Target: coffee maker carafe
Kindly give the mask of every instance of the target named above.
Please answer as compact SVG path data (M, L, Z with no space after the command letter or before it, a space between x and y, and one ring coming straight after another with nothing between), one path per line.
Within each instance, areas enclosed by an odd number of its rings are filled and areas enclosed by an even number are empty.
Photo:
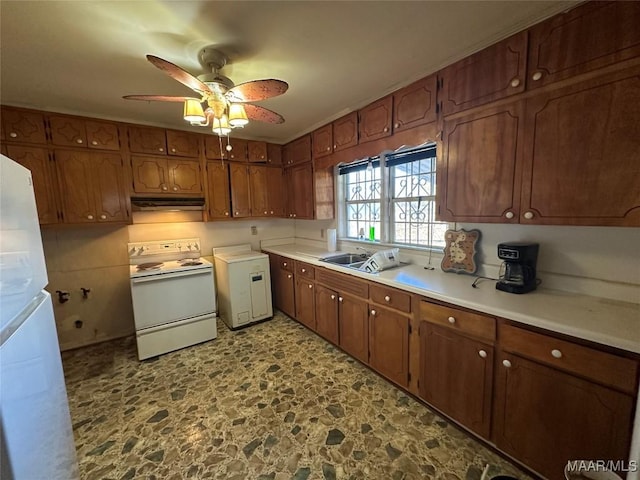
M536 289L538 283L536 277L536 265L539 246L537 243L506 242L497 245L498 254L498 258L503 260L500 270L499 280L496 284L496 289L507 292L520 294L529 292Z

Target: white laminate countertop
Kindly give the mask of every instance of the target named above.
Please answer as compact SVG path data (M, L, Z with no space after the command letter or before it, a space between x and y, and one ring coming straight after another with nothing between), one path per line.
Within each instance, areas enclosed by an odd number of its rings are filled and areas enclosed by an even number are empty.
M415 293L434 299L537 327L632 352L640 353L640 304L629 303L541 288L526 294L519 295L495 290L495 281L480 279L477 283L477 288L470 287L476 277L444 272L438 269L428 270L418 265L406 265L375 274L370 274L319 260L327 251L298 243L273 246L263 246L264 251L284 256Z

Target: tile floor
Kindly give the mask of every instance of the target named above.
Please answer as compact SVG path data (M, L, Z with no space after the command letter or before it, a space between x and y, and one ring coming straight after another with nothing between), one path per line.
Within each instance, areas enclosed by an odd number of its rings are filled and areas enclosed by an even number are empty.
M142 362L137 361L135 339L129 338L63 353L63 359L80 470L82 479L261 479L415 479L478 480L485 465L489 463L491 476L501 473L526 478L522 472L418 402L291 319L279 313L270 321L231 333L220 320L218 339Z

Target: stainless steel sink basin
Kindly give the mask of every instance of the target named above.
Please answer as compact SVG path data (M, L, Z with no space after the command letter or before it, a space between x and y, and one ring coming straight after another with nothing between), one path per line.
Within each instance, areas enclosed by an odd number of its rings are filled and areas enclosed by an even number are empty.
M343 254L341 255L335 256L323 259L322 261L339 265L352 267L357 268L363 264L369 257L369 256L362 254ZM357 266L354 264L358 264Z

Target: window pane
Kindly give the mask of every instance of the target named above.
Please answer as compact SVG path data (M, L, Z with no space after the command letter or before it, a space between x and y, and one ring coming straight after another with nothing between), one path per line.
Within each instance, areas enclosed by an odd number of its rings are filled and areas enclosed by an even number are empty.
M380 225L380 203L352 203L347 205L347 237L354 238L359 238L361 231L365 239L369 239L369 227L374 226L376 234L376 239L379 239Z
M349 202L353 201L374 200L379 200L381 196L381 172L380 167L370 170L366 170L354 172L345 175L346 179L346 200Z
M380 202L382 181L381 176L382 172L380 166L375 168L353 172L344 175L346 204L346 217L347 237L352 238L359 238L362 233L364 239L369 239L369 227L374 226L376 239L380 239L380 212L381 206Z

